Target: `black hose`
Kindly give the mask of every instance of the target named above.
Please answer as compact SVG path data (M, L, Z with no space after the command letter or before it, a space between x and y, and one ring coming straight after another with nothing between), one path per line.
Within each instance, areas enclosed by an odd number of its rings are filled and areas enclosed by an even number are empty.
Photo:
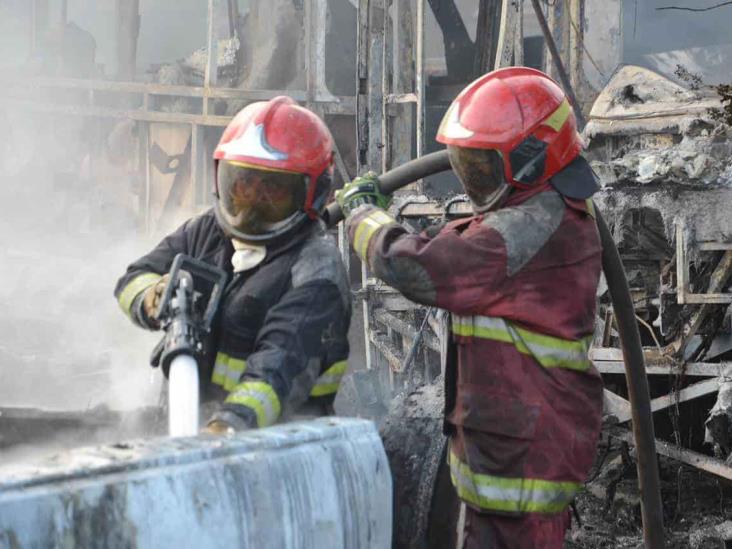
M618 251L608 227L597 209L596 216L602 247L602 263L618 327L624 360L633 424L633 430L638 459L637 463L645 544L649 549L661 549L664 545L664 533L659 474L656 454L653 422L648 384L641 342L630 292ZM442 150L408 162L380 176L379 181L382 192L388 194L421 178L450 169L447 151ZM324 218L330 227L344 218L337 203L328 205Z
M595 208L596 218L602 245L602 265L609 291L620 337L631 409L633 430L637 455L637 463L645 546L650 549L662 549L664 545L664 532L659 473L656 453L654 429L649 389L639 331L629 287L619 253L605 221L599 211Z
M424 177L451 169L447 153L444 149L410 161L379 176L379 188L385 194L390 194L407 185ZM326 223L330 227L334 226L343 219L343 215L338 204L334 202L327 206L323 217Z

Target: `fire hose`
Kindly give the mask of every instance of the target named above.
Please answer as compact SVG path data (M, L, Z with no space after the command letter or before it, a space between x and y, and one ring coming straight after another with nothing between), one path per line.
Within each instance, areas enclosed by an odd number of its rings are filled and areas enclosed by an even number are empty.
M637 454L637 464L645 545L652 549L661 549L664 545L663 519L658 466L656 455L655 438L648 383L640 337L628 284L618 251L608 227L600 212L595 208L596 219L602 246L602 267L607 283L620 337L632 417L633 432ZM379 187L382 193L389 194L421 178L451 169L447 153L443 150L410 161L379 176ZM324 216L328 226L334 226L344 218L338 203L330 203Z

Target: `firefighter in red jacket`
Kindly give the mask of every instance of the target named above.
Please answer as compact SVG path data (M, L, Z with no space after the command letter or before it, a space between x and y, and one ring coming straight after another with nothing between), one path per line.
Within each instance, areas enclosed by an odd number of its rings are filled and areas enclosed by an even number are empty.
M466 507L465 548L561 548L570 522L569 507L592 465L601 424L602 382L588 355L595 314L595 295L601 269L601 248L590 199L598 184L587 162L580 156L581 144L572 110L560 87L539 70L517 67L490 72L467 87L453 102L439 129L437 140L447 145L451 164L472 203L475 216L449 223L436 236L409 233L384 210L387 201L370 175L351 182L336 196L347 217L349 235L354 249L375 275L417 302L450 311L454 364L448 363L446 375L446 428L450 437L449 460L453 485Z

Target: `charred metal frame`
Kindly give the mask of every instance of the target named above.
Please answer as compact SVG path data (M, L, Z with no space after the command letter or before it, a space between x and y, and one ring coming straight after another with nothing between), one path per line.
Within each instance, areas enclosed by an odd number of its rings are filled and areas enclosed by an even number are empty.
M412 43L402 44L399 36L391 36L391 19L385 15L385 0L361 0L359 55L360 107L358 111L361 150L365 152L358 170L384 171L398 163L399 158L389 156L390 144L404 136L390 134L391 104L416 100L420 93L390 88L393 67L384 60L390 59L390 49L410 48ZM404 374L404 358L421 324L416 321L404 321L400 313L418 311L392 289L369 278L364 269L362 291L365 339L367 344L367 363L369 368L388 368L393 390L397 374ZM654 376L689 376L700 380L652 400L652 407L656 412L718 391L719 382L732 372L732 362L685 362L679 359L678 349L666 349L664 353L649 347L645 352L647 374ZM583 78L584 0L567 0L544 7L548 28L557 41L555 49L568 63L567 79L579 93L579 105L586 94L582 93ZM724 251L732 257L732 242L690 242L683 220L676 225L677 304L699 304L703 308L711 305L732 303L732 294L722 294L720 285L710 285L707 293L692 293L689 289L689 249L698 253ZM523 1L503 0L501 23L494 68L523 62ZM658 453L725 478L732 479L732 469L722 461L667 442L657 441ZM402 219L437 218L446 215L444 204L422 197L401 205L399 214ZM589 356L602 374L623 374L625 370L621 350L613 347L595 347ZM606 407L623 423L630 419L628 401L606 390ZM433 334L427 333L422 346L432 352L440 353L440 330L436 322L430 322ZM450 205L448 216L470 215L469 204L458 202ZM732 261L725 255L717 270L726 272ZM687 327L686 340L695 334L702 322ZM550 55L545 55L548 72L556 74ZM629 440L633 437L629 432L617 435ZM417 43L423 41L418 27ZM401 0L393 0L396 6L404 5Z
M327 0L304 0L304 5L307 53L306 62L306 90L250 90L217 87L218 39L215 32L214 21L217 10L227 9L231 29L235 28L232 19L235 13L230 0L207 0L207 59L203 86L177 86L123 81L59 78L3 79L3 93L6 97L6 104L31 111L62 115L82 116L100 119L126 119L138 121L141 125L141 150L139 170L145 181L145 196L144 213L147 231L151 229L150 125L156 123L180 124L191 127L190 165L190 184L196 185L196 203L205 203L208 190L212 188L213 173L203 168L209 160L203 148L203 129L208 128L224 128L232 117L211 114L211 100L262 101L286 94L322 116L326 114L356 115L356 97L334 96L329 92L325 83L325 40L327 17ZM42 103L21 99L23 90L33 91L41 89L85 91L87 100L84 104L65 105L50 103ZM199 114L155 111L150 100L155 97L201 98L201 108ZM118 55L127 66L120 76L129 77L130 66L135 61L128 58L132 42L137 40L137 25L130 23L131 16L128 12L122 22L126 28L118 30ZM48 0L33 0L31 9L33 24L31 42L34 46L38 44L38 37L48 20ZM96 98L99 93L123 93L132 104L141 104L140 108L120 109L98 106ZM336 167L346 181L349 177L342 157L336 145L335 155ZM130 1L117 0L117 14ZM61 17L66 20L66 3L63 2ZM132 0L133 7L139 8L139 0Z
M359 86L358 107L359 173L371 170L381 173L412 158L422 156L425 149L425 68L424 64L425 0L359 0L358 51L358 78ZM444 351L439 339L446 336L440 323L432 314L424 320L427 309L416 307L394 290L370 277L366 267L362 264L361 289L356 295L362 300L362 307L367 370L386 368L392 390L399 389L412 369L406 362L415 354L410 352L419 331L429 326L432 333L425 333L421 346L421 355L416 361L423 370L420 374L424 382L437 368L432 364ZM523 63L523 1L501 0L501 21L493 67L497 68ZM431 214L421 212L416 216L411 210L421 208L420 204L403 206L400 217L413 218ZM409 193L420 193L423 189L421 182L416 182Z

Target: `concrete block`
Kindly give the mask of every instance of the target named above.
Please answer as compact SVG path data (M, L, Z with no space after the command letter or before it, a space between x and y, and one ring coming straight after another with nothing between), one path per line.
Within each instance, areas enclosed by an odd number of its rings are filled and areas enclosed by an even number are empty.
M70 451L39 463L0 467L0 547L23 548L47 547L226 548L276 549L385 548L391 547L392 483L386 455L374 424L361 419L323 418L308 422L292 423L224 438L203 435L191 438L157 439Z

